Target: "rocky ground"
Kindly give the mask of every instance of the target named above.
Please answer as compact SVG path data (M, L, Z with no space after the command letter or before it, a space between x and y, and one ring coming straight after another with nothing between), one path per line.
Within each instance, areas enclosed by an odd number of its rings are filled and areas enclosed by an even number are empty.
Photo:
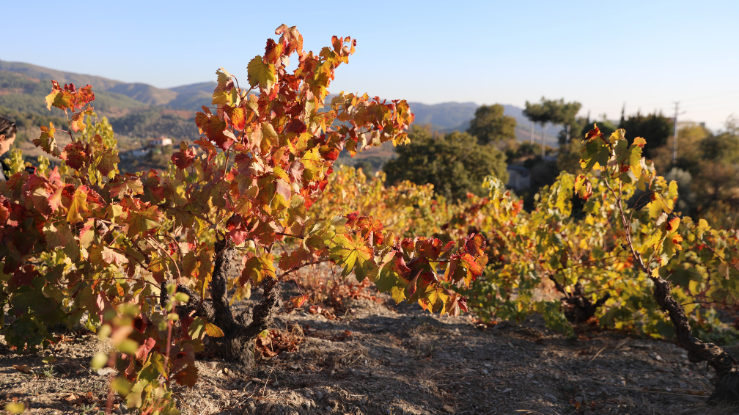
M688 364L685 352L671 343L628 337L609 331L584 331L575 339L568 339L547 329L538 317L517 325L502 323L489 327L476 324L468 317L449 318L429 315L416 306L393 306L380 296L379 302L366 299L347 300L343 316L303 308L279 315L276 332L291 338L298 350L263 358L255 371L245 372L237 366L218 360L199 360L200 379L194 389L178 389L179 406L184 414L519 414L739 414L738 408L711 408L705 403L712 389L712 372L703 365ZM102 346L94 335L79 334L59 343L53 351L56 361L46 365L42 359L52 351L37 355L18 355L0 345L0 408L10 401L27 402L28 413L70 414L99 413L105 405L109 373L90 370L89 360ZM115 405L115 413L129 412L119 398ZM276 344L263 346L267 356L275 348Z

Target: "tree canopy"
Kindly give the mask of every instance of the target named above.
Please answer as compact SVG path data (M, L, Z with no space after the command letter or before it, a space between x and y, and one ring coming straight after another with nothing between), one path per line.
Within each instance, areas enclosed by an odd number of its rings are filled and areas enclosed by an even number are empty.
M471 120L469 129L466 132L475 136L480 144L488 144L516 138L515 133L516 122L515 118L504 115L504 107L499 104L489 105L491 106L483 105L477 108L474 119Z
M480 145L475 137L467 133L454 132L444 135L434 135L428 128L414 127L409 134L412 143L396 147L398 157L387 162L384 167L389 183L395 183L407 180L417 184L433 183L435 192L451 199L464 199L468 192L480 195L486 193L481 186L485 177L493 174L505 183L508 178L504 153L493 146Z
M574 121L576 115L579 111L582 105L578 102L565 102L564 99L554 100L548 100L542 96L541 103L536 104L526 101L524 114L530 121L544 124L548 123L559 124L565 124Z
M672 119L665 116L660 112L644 115L638 112L634 115L630 116L623 121L619 127L624 129L630 132L630 142L636 137L649 137L649 143L645 149L646 154L650 157L654 156L654 150L659 147L667 143L668 139L673 134L673 123Z

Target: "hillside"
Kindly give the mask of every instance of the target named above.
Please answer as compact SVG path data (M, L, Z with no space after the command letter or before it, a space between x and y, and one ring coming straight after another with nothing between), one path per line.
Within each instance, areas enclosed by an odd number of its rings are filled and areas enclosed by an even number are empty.
M73 83L78 86L93 85L96 96L106 101L107 106L104 110L97 101L96 109L104 113L114 109L113 113L127 113L127 110L157 106L191 111L198 110L203 105L210 105L210 99L215 82L207 82L166 89L159 88L143 83L127 83L97 76L71 73L19 62L8 62L0 60L0 96L6 97L0 103L3 107L29 112L37 113L46 107L39 107L37 99L32 99L26 95L43 98L49 91L50 85L48 81L54 79L61 83Z
M29 130L52 121L57 125L64 124L62 113L48 111L44 99L50 90L50 80L54 79L61 83L74 83L79 86L93 85L96 99L93 105L99 115L109 117L122 147L135 147L140 140L165 135L177 141L182 140L194 141L200 136L193 120L195 112L210 104L215 82L204 82L165 89L142 83L127 83L103 77L62 71L30 64L0 60L0 115L14 119L22 128L19 141L28 141L27 145L17 144L25 148L30 146L30 140L37 132ZM473 102L448 102L433 104L409 102L416 117L416 123L429 125L440 132L465 131L479 105ZM512 105L504 105L506 114L517 119L516 135L520 141L528 141L530 136L530 123L523 114L523 109ZM363 159L377 168L395 153L391 147L385 146L359 155L354 163ZM560 128L549 126L546 131L548 145L556 145L556 136ZM535 140L539 141L540 133L537 126L534 133Z

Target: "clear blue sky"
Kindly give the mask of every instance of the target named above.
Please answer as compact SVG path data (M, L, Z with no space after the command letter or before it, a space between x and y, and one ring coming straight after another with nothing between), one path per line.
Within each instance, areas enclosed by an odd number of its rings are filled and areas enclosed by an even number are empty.
M672 101L682 101L683 119L707 122L710 128L720 128L729 114L739 114L739 1L443 1L216 1L3 1L0 29L0 60L20 61L62 70L97 75L124 81L149 83L159 87L169 87L215 79L214 71L222 66L244 80L247 62L262 51L266 40L280 24L297 25L305 39L305 48L315 50L329 43L332 35L358 38L358 49L348 66L339 69L332 91L342 90L429 103L453 101L523 105L526 100L537 101L543 96L582 102L582 116L590 110L592 117L605 113L612 119L618 118L624 102L628 113L660 110L672 114Z

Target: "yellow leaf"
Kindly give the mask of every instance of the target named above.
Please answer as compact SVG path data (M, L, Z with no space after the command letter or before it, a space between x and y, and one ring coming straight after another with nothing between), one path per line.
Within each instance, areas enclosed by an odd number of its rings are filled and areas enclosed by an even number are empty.
M16 402L10 402L5 405L5 411L12 414L19 414L24 412L25 410L25 405L24 403Z
M690 280L688 286L689 284L689 290L690 294L694 295L699 293L700 292L699 285L699 281L694 280Z
M710 230L710 226L709 225L705 219L700 219L698 225L697 230L698 238L702 239L703 235L706 231Z
M87 196L87 186L81 186L75 190L69 210L67 216L67 220L70 224L74 224L83 220L82 213L87 213L88 207L86 202Z
M276 81L276 71L275 66L264 62L261 56L257 56L251 60L247 67L248 73L248 80L251 86L254 87L259 86L260 89L268 91L272 88Z
M224 333L220 328L215 325L211 323L207 323L205 326L206 332L208 336L213 337L224 337Z
M256 256L247 260L238 283L243 286L251 279L252 285L257 286L265 278L275 278L274 258L272 254L268 253L260 257Z

